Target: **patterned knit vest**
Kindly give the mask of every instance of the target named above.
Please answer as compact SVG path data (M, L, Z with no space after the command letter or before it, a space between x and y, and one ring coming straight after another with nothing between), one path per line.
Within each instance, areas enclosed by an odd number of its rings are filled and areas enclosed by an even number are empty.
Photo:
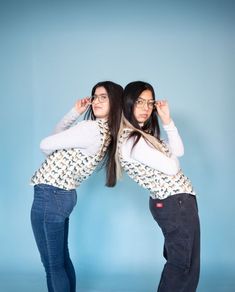
M173 176L165 174L142 163L135 161L128 161L123 158L121 151L121 147L125 139L127 139L132 130L128 129L124 129L120 137L118 144L118 150L121 166L127 173L131 178L141 186L150 191L150 196L154 199L164 199L170 196L181 193L186 193L190 194L195 195L191 181L183 174L182 170L179 170L177 174ZM170 154L169 149L166 144L162 141L162 150L169 158Z
M97 153L93 155L89 155L82 153L80 149L73 148L71 149L67 149L57 150L48 156L39 169L35 173L31 179L31 182L33 185L38 184L46 184L61 188L67 190L75 189L77 187L86 179L90 176L98 164L104 157L111 140L108 125L108 123L99 119L98 124L100 130L101 138L101 145Z

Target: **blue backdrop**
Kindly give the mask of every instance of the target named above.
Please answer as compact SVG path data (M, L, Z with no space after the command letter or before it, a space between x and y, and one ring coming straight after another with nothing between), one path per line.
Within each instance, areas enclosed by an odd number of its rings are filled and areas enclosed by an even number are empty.
M42 138L50 134L55 124L73 105L77 98L89 95L92 87L96 82L109 79L124 85L133 80L144 80L154 85L158 98L167 98L171 106L173 119L178 127L185 145L185 156L180 160L184 171L191 179L197 191L200 211L202 235L202 267L199 292L226 292L235 291L235 223L233 212L235 200L234 193L234 117L234 50L235 6L233 1L173 1L167 0L123 1L88 0L80 1L0 1L0 54L1 146L0 263L0 292L23 291L46 292L44 274L32 233L29 217L33 194L29 181L32 174L44 159L39 150L39 143ZM163 238L148 209L148 193L125 176L113 189L104 188L104 173L100 171L92 175L78 190L78 203L71 217L70 240L70 251L77 270L79 291L155 292L164 261L162 255Z

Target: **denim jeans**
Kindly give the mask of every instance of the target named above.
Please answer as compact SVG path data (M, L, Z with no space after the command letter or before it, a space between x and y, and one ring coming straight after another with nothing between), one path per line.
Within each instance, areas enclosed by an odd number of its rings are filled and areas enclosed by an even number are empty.
M150 198L149 204L152 215L162 230L164 237L164 250L163 254L166 260L158 288L158 292L195 292L199 281L200 261L200 227L196 197L189 194L177 194L162 200Z
M75 271L69 255L68 244L69 217L76 203L77 197L76 190L67 191L53 186L42 184L34 185L34 199L31 211L31 221L34 235L38 249L40 253L41 259L45 269L47 278L47 286L49 292L76 292L76 280Z

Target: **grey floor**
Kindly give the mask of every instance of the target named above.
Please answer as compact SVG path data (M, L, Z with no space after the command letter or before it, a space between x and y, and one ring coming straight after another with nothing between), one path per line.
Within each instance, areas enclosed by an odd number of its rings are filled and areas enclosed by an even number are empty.
M78 283L77 292L156 292L155 281L154 277L139 275L139 277L127 276L103 276L97 277L99 276L82 277ZM44 276L42 273L24 272L8 272L2 271L0 274L0 292L47 292ZM212 273L209 275L201 275L200 283L197 292L235 292L235 278L232 270L228 272L222 271L218 271L218 273Z

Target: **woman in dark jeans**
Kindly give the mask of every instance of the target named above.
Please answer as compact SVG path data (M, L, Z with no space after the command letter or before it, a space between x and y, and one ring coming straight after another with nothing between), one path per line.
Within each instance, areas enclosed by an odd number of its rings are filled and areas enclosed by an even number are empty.
M95 85L92 90L92 97L87 97L78 101L75 106L62 120L56 127L55 134L42 140L40 147L43 152L47 154L47 158L33 176L31 182L34 186L34 199L31 211L31 222L35 238L46 273L48 292L76 292L76 280L74 268L69 255L68 242L69 217L76 203L77 197L75 189L92 173L100 161L105 157L106 175L106 185L112 188L116 183L116 169L114 157L116 148L116 142L121 116L121 101L123 90L121 86L110 81L104 81ZM87 120L75 124L78 117L85 112Z
M142 186L150 191L150 211L160 227L163 233L165 241L164 246L164 255L166 262L163 270L158 288L158 292L195 292L198 284L200 265L200 229L196 198L192 185L189 179L185 176L180 168L178 157L182 156L184 151L183 145L177 129L174 124L171 118L168 103L165 101L155 101L155 95L153 87L148 83L140 81L136 81L128 84L124 90L123 107L123 122L120 129L118 147L120 163L122 167L129 175L133 179ZM160 139L160 130L158 120L159 115L163 128L167 134L168 144L164 142Z

